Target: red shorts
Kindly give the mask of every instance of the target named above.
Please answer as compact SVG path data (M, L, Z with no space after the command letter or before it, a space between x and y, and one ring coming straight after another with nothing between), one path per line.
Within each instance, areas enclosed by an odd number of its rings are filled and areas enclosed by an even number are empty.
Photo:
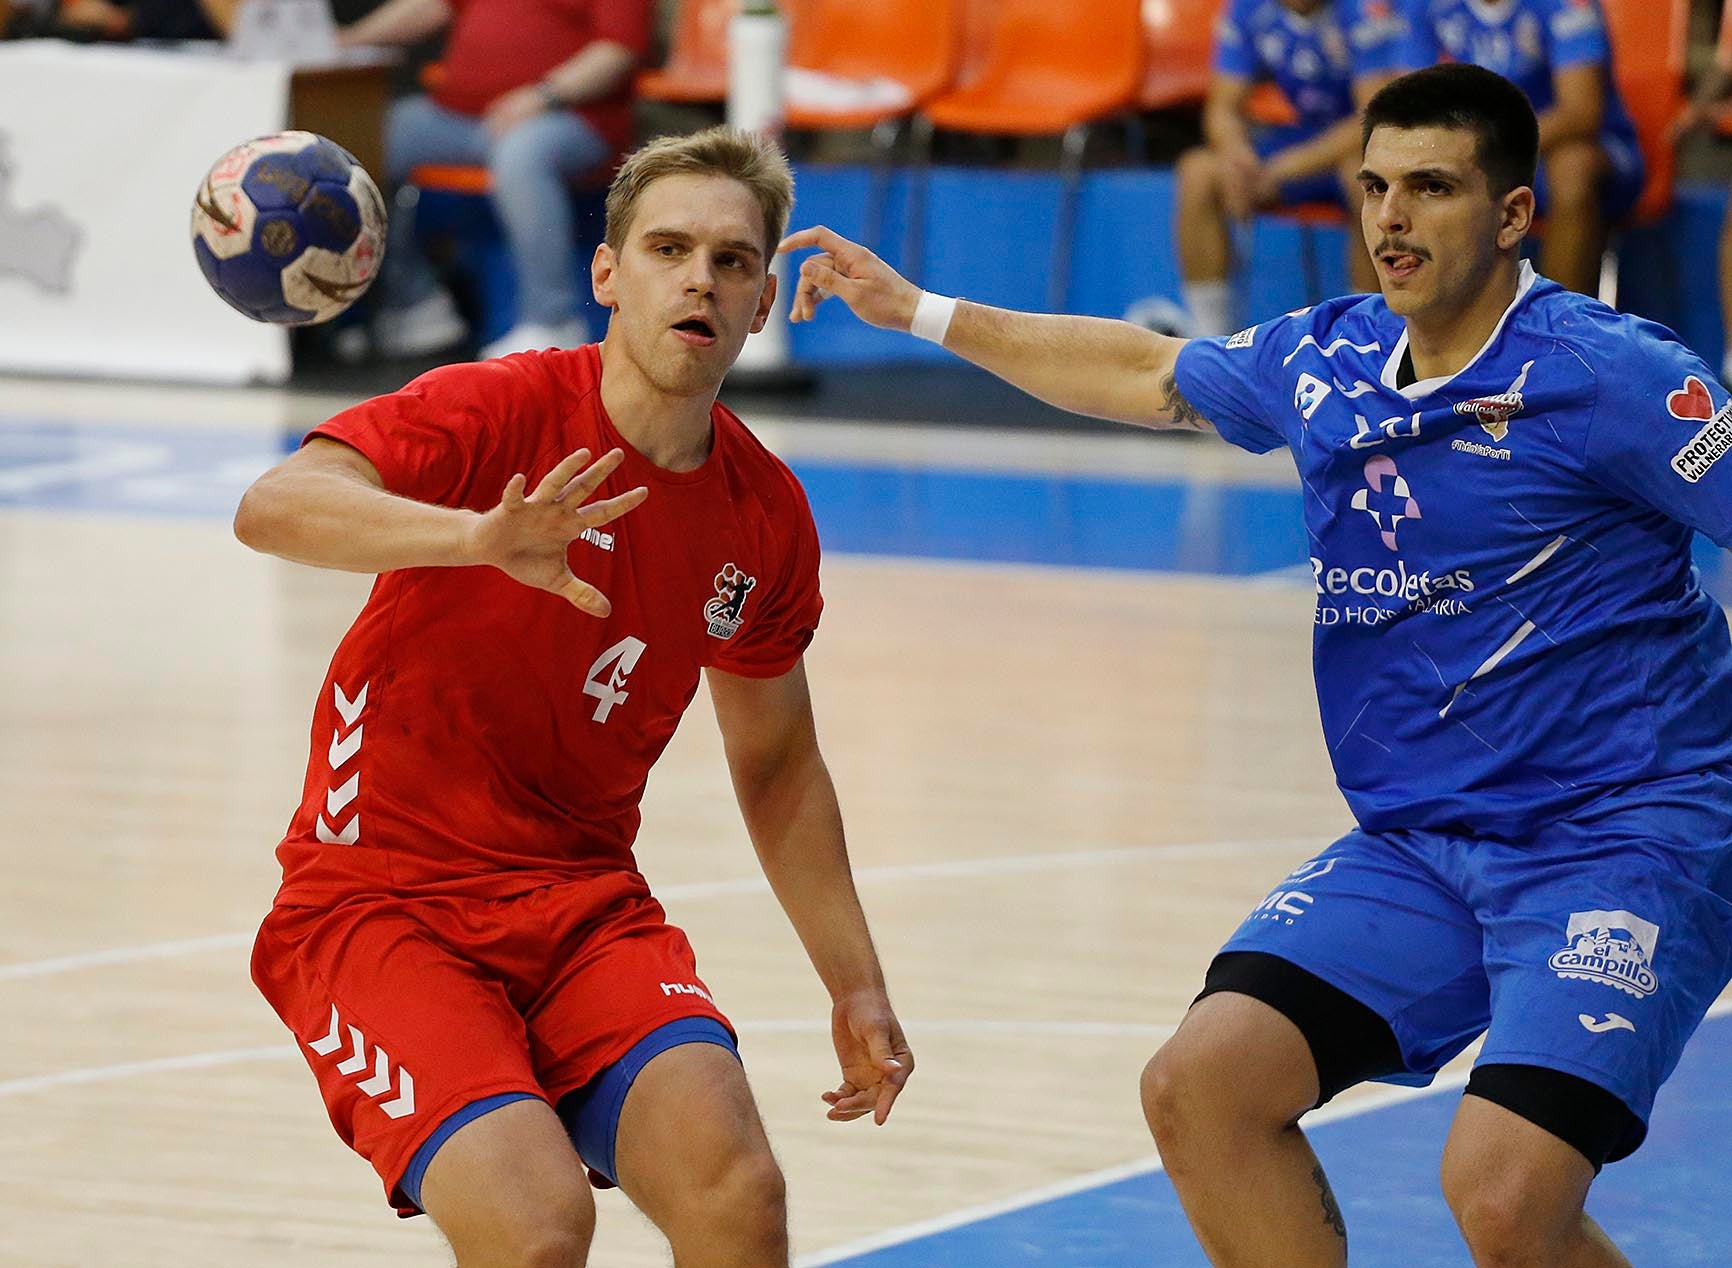
M372 1164L400 1212L414 1214L395 1189L417 1148L447 1116L476 1099L519 1090L554 1103L595 1078L649 1032L679 1017L705 1016L727 1024L697 974L691 945L635 875L620 872L556 884L507 898L364 896L328 908L277 906L266 916L255 943L251 972L259 989L297 1039L320 1087L332 1124L341 1138Z

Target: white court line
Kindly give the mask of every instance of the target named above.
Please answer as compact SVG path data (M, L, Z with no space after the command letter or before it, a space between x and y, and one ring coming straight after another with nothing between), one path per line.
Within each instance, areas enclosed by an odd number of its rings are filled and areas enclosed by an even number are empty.
M248 1061L279 1060L296 1054L295 1047L279 1044L271 1046L224 1050L106 1066L74 1069L43 1075L0 1081L0 1098L69 1086L115 1080L156 1073L209 1068Z
M1019 1193L997 1201L975 1205L923 1221L914 1222L810 1255L795 1258L794 1268L821 1268L853 1257L894 1246L1130 1178L1160 1172L1165 1168L1157 1155ZM1472 1070L1465 1070L1439 1077L1426 1088L1389 1086L1345 1103L1337 1102L1309 1113L1303 1122L1307 1129L1423 1097L1439 1095L1465 1086ZM1709 1009L1704 1020L1732 1012L1732 998L1725 998Z
M157 943L107 949L40 960L0 965L0 980L45 976L79 969L173 957L210 951L231 949L250 944L254 934L230 933Z
M1128 1038L1163 1041L1173 1034L1175 1026L1164 1024L1046 1020L952 1019L899 1019L904 1030L917 1039L930 1035L1046 1037L1057 1038ZM741 1035L803 1033L831 1034L831 1020L815 1018L735 1022Z
M913 879L936 879L1015 874L1061 867L1170 859L1181 860L1208 858L1224 853L1253 853L1280 849L1319 850L1327 843L1316 837L1256 842L1202 842L991 857L859 869L855 874L856 884L890 883ZM82 969L251 946L255 933L239 932L87 952L34 961L0 964L0 981L43 976ZM760 875L734 879L654 887L657 898L670 900L697 899L769 892L768 882Z
M1089 476L1138 481L1217 482L1236 487L1284 489L1296 486L1296 472L1286 451L1255 456L1228 445L1193 443L1190 437L1166 436L1128 427L1096 431L996 428L958 424L954 419L888 423L867 419L828 419L818 428L807 417L754 409L746 419L752 430L783 459L988 475L1007 472L1066 477ZM265 389L215 389L31 380L0 376L6 391L0 426L71 425L123 435L128 428L198 429L271 436L307 429L360 400L361 395L287 393Z
M901 1226L795 1260L795 1268L817 1268L991 1218L1128 1179L1165 1170L1157 1155L1025 1191L1001 1200L972 1206L938 1217ZM1425 1096L1436 1095L1465 1085L1470 1073L1465 1071L1440 1078L1427 1088L1393 1087L1364 1096L1350 1103L1328 1105L1306 1116L1305 1126L1309 1128Z
M94 1067L85 1067L0 1081L0 1099L71 1086L258 1061L294 1059L300 1053L292 1041L273 1045L222 1050ZM1175 1028L1169 1025L1039 1020L948 1019L944 1020L905 1019L904 1028L918 1037L942 1034L1055 1038L1132 1038L1159 1041L1168 1037ZM832 1026L828 1018L747 1021L734 1023L742 1036L808 1033L830 1035Z

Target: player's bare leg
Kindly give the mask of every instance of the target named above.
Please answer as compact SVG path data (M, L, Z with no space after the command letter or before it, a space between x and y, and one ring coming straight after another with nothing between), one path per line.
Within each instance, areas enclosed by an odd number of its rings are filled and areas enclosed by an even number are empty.
M1719 243L1719 284L1723 325L1729 332L1725 338L1725 350L1721 371L1723 383L1732 378L1732 217L1728 217L1723 223Z
M765 1135L740 1063L730 1052L714 1044L688 1044L667 1050L651 1060L634 1081L621 1112L614 1159L621 1190L669 1237L677 1268L786 1268L789 1261L784 1182Z
M1233 261L1228 211L1223 188L1227 168L1214 151L1202 146L1185 152L1178 161L1175 230L1184 298L1198 336L1226 334L1233 326L1228 291Z
M1445 1197L1479 1268L1631 1268L1630 1263L1582 1208L1594 1174L1593 1167L1575 1148L1493 1101L1470 1095L1463 1097L1444 1152L1442 1175Z
M1166 1168L1199 1241L1216 1268L1268 1268L1272 1247L1279 1246L1282 1268L1339 1268L1346 1263L1346 1227L1322 1169L1295 1121L1318 1100L1319 1088L1311 1051L1299 1029L1277 1010L1249 996L1224 992L1202 999L1145 1069L1142 1080L1143 1107Z
M526 1099L510 1103L464 1125L439 1149L428 1166L421 1189L422 1206L450 1242L460 1268L584 1268L595 1224L595 1208L590 1186L565 1129L552 1108L543 1101Z
M1541 253L1541 272L1568 289L1593 296L1598 290L1602 258L1608 236L1601 205L1602 189L1609 165L1603 148L1595 141L1577 140L1557 143L1541 157L1546 170L1550 204L1547 210Z
M1364 195L1357 179L1362 160L1356 153L1336 171L1342 187L1348 219L1347 248L1347 262L1350 290L1359 293L1377 293L1380 288L1375 265L1363 236L1357 229Z

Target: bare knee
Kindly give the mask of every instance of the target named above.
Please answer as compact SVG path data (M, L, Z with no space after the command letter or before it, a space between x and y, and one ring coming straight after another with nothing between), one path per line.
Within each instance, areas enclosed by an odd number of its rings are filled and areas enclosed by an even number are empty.
M1184 1088L1191 1075L1182 1057L1170 1055L1168 1045L1163 1045L1146 1064L1140 1077L1140 1096L1146 1122L1159 1147L1165 1152L1171 1146L1176 1146L1185 1125L1185 1112L1190 1106Z
M590 1239L589 1234L567 1229L548 1227L524 1242L511 1261L521 1268L583 1268L586 1262Z
M787 1220L785 1178L767 1146L742 1152L696 1186L691 1198L699 1221L711 1236L719 1236L742 1245L773 1247L785 1243Z
M1556 210L1567 210L1574 213L1599 207L1600 189L1606 170L1606 157L1598 145L1586 140L1562 143L1549 151L1544 158L1551 200Z
M1580 1235L1583 1215L1579 1205L1560 1201L1556 1186L1547 1183L1530 1169L1499 1164L1497 1159L1446 1149L1442 1170L1442 1185L1445 1198L1479 1268L1523 1268L1558 1263L1572 1239Z
M461 1268L583 1268L595 1226L594 1200L564 1128L550 1107L540 1100L524 1099L492 1111L462 1126L435 1154L421 1183L419 1202L449 1241Z
M1523 1185L1463 1185L1452 1192L1446 1184L1446 1198L1478 1268L1522 1268L1554 1263L1558 1229L1554 1214Z
M1213 151L1205 147L1197 147L1183 153L1175 166L1180 203L1190 206L1216 203L1220 196L1222 167L1219 159Z
M473 1230L461 1238L453 1236L451 1240L459 1268L584 1268L594 1231L593 1205L586 1203L573 1205L501 1222L484 1231Z
M1305 1107L1286 1104L1249 1081L1237 1078L1229 1054L1209 1046L1169 1042L1146 1064L1141 1077L1141 1098L1146 1121L1163 1155L1186 1152L1200 1141L1219 1141L1244 1131L1275 1133L1289 1126Z
M1233 1141L1285 1131L1318 1099L1316 1072L1308 1045L1296 1026L1270 1006L1246 996L1222 992L1198 1002L1176 1033L1145 1066L1141 1082L1143 1111L1168 1166L1195 1153L1234 1148Z

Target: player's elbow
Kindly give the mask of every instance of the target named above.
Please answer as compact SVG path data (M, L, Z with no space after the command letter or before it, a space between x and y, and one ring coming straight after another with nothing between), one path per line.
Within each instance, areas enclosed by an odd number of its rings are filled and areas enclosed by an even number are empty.
M259 495L259 487L256 483L244 493L236 510L233 522L234 536L244 545L255 550L260 550L265 537L268 514L262 503L266 500Z
M243 495L236 510L233 522L234 536L246 547L264 553L275 553L285 519L285 499L272 474L267 473L252 484Z

